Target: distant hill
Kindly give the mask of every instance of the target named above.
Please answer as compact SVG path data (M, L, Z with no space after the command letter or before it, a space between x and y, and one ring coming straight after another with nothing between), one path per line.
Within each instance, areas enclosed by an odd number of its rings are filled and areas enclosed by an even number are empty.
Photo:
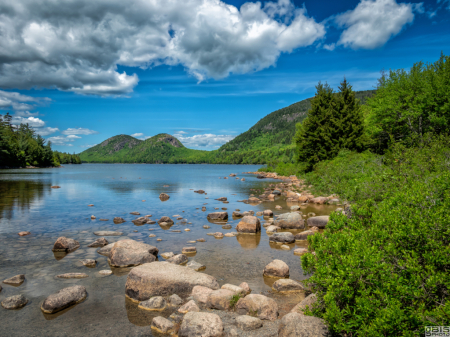
M247 164L265 164L274 161L281 161L288 162L293 160L295 149L292 140L295 134L295 124L301 122L307 117L307 113L311 106L311 97L271 113L264 117L247 131L241 134L218 149L213 151L205 151L188 149L175 137L168 134L160 134L143 141L127 135L114 136L95 146L86 150L79 155L83 162L114 163L224 163ZM355 96L364 104L367 98L374 94L375 90L357 91Z

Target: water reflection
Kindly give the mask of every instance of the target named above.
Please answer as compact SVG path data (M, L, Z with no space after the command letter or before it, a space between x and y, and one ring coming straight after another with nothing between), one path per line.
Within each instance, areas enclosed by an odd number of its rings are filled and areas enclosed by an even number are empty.
M250 234L240 234L236 236L237 241L241 246L243 249L250 250L256 249L260 243L261 237L261 233L259 233L254 235Z

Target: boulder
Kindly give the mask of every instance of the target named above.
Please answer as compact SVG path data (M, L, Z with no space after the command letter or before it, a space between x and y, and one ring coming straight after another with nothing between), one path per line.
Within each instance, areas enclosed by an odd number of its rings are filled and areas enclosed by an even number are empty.
M93 235L102 236L119 236L123 235L123 232L111 231L98 231L93 233L95 234Z
M236 305L236 310L238 314L243 315L252 314L250 315L256 314L260 319L267 320L276 320L278 316L278 308L277 304L274 300L263 295L257 294L250 294L243 298L239 299Z
M110 253L115 243L111 243L103 247L98 250L97 249L97 254L98 253L105 256L109 256Z
M222 321L217 314L202 312L188 312L185 316L182 322L178 333L178 337L194 337L198 336L213 337L223 337L223 330L224 330Z
M196 247L183 247L182 249L182 253L185 254L192 254L197 252Z
M97 261L93 259L82 259L84 260L80 260L80 261L84 266L89 267L95 267L97 263Z
M244 214L238 211L234 211L232 214L232 217L237 218L239 218L244 217Z
M125 239L127 240L122 240L115 243L114 244L110 252L108 260L111 266L116 267L125 267L141 265L142 264L155 261L158 253L158 249L156 247L133 240L129 239Z
M277 260L274 260L270 263L264 268L263 275L267 277L272 277L285 278L289 277L289 269L288 265L284 262L280 260L276 259Z
M155 296L145 301L141 301L138 306L141 309L152 311L161 311L165 309L167 304L165 299L161 296Z
M103 237L96 240L92 243L87 246L89 247L103 247L109 244L109 242Z
M310 203L319 204L324 204L328 202L328 198L324 197L316 197L309 200Z
M165 201L169 199L170 197L169 195L165 193L161 193L159 196L160 200Z
M274 221L274 225L275 225L283 229L301 229L305 228L305 224L304 221L299 213L293 212L289 212L291 213L284 213L278 216Z
M115 224L119 224L125 222L127 222L121 217L114 217L113 221Z
M304 309L308 308L311 310L313 305L317 302L317 298L315 294L311 294L305 298L294 307L291 311L293 313L298 313L302 315L303 315L303 310L306 310Z
M231 291L236 295L245 296L247 293L248 292L244 289L238 286L230 284L224 284L221 288L221 289L225 289Z
M56 276L57 278L70 279L74 278L76 279L83 278L87 278L88 276L87 274L83 273L64 273L66 274L61 274Z
M183 265L187 264L188 260L188 258L186 255L182 254L177 254L179 255L174 255L174 256L167 260L167 262L178 265Z
M171 225L174 223L172 219L171 218L167 216L165 216L161 217L158 221L158 224L162 224L164 222L168 224L172 224Z
M192 290L192 294L191 294L193 298L197 303L206 304L209 294L214 290L212 289L207 287L201 286L194 286Z
M329 216L314 216L316 217L311 217L307 219L307 223L309 227L317 227L322 229L325 228L329 220Z
M22 295L16 295L14 296L8 297L1 302L1 306L6 309L11 310L18 309L24 307L28 302L28 300Z
M272 242L290 243L294 243L295 241L294 235L290 232L282 232L280 233L274 233L272 236L271 235L269 240Z
M174 294L182 295L183 294L189 294L195 286L202 286L214 289L218 289L219 285L216 279L212 276L197 272L189 268L166 262L153 262L138 266L132 269L128 275L125 287L125 292L126 296L135 301L141 301L146 300L153 296L166 296Z
M171 306L178 306L182 304L183 302L183 300L176 294L174 294L168 297L168 301Z
M311 316L307 316L301 315L297 313L289 313L282 318L279 326L278 335L280 337L314 337L329 336L328 328L325 324L324 320L316 317Z
M188 313L189 312L199 312L200 310L200 309L193 299L190 301L186 303L178 309L178 312L184 314Z
M87 296L87 292L85 287L78 285L64 288L46 298L41 306L41 309L44 313L51 314L58 312L78 303L84 301Z
M305 288L299 283L293 280L289 279L280 279L276 281L275 281L273 285L272 284L272 289L278 292L286 293L295 292L301 292L305 290Z
M148 219L145 217L140 217L136 219L131 221L134 224L138 226L141 226L147 223Z
M247 283L246 282L242 282L239 286L240 288L244 289L244 290L246 293L246 295L250 294L252 290L251 289Z
M197 262L192 260L193 261L188 262L186 266L196 271L201 271L206 269L206 266L201 264Z
M263 212L263 216L268 217L272 217L273 215L273 211L271 210L264 210Z
M257 217L253 216L244 216L237 226L236 228L237 232L244 233L256 233L260 231L261 231L261 226L260 221Z
M173 323L169 320L163 317L159 316L153 318L151 326L151 329L154 329L161 333L166 334L170 334L174 332L175 331L175 327Z
M213 212L208 214L207 217L208 220L227 220L228 218L228 213L226 212Z
M305 231L300 233L299 233L295 235L295 240L298 241L307 240L307 237L316 234L314 233L318 233L316 231L308 230Z
M174 253L172 252L164 252L166 253L162 253L161 256L162 257L165 259L169 259L173 257L174 255Z
M219 289L211 292L208 296L208 298L206 304L207 307L212 309L223 310L227 310L231 308L231 304L230 302L232 298L235 294L233 291L225 289Z
M22 284L25 280L25 276L24 274L20 274L15 276L14 276L10 278L4 280L3 283L15 286L18 286Z
M266 229L266 230L268 233L272 233L276 232L281 229L280 227L272 225L269 225Z
M79 248L80 246L79 242L73 239L68 238L64 237L59 237L54 244L54 246L52 250L55 252L71 252Z
M262 327L263 323L262 322L259 318L253 317L246 315L242 315L235 318L237 325L241 330L248 331L257 329L261 327Z

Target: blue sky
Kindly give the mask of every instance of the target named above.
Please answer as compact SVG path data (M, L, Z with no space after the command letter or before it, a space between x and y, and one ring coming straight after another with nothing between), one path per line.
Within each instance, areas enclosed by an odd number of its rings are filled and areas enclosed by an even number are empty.
M373 89L382 69L408 68L416 61L434 62L442 52L450 55L450 1L400 2L393 0L333 1L284 1L259 3L243 1L194 0L171 0L163 1L135 0L127 2L113 0L96 2L93 7L88 0L63 1L56 7L50 0L36 0L34 9L23 0L0 3L0 113L12 112L16 123L27 122L53 143L54 149L77 153L114 135L127 134L142 139L161 133L174 134L189 148L212 150L248 129L268 113L314 95L316 82L325 80L335 88L345 75L356 90Z

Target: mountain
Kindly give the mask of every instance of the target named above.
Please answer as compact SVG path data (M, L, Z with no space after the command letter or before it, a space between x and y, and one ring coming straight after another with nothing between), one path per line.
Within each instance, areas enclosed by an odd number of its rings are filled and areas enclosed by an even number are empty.
M295 132L295 124L301 122L307 117L307 113L311 106L311 97L271 113L264 117L248 130L222 146L218 150L210 151L195 150L186 148L177 138L168 134L159 134L143 141L127 135L114 136L95 146L86 150L79 155L83 162L114 163L222 163L245 164L264 164L276 161L290 162L294 159L295 147L292 143ZM364 104L367 98L374 94L374 90L355 92L358 99Z

